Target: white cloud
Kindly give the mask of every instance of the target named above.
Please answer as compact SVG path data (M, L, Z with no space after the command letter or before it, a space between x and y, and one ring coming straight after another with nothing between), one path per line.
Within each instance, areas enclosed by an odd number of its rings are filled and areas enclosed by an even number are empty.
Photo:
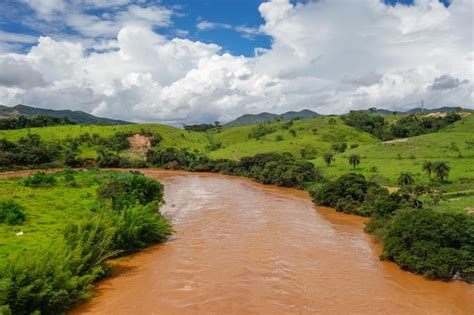
M37 42L37 38L38 37L25 34L8 32L2 31L0 29L0 42L15 43L29 43L27 44L35 43Z
M83 109L95 114L129 120L171 122L226 121L244 113L267 111L278 112L308 108L324 113L339 113L358 108L376 107L400 110L416 106L423 98L427 106L457 105L472 108L474 103L472 2L468 0L456 0L447 9L436 0L417 0L413 6L387 6L377 0L345 0L317 1L294 5L282 0L263 3L259 8L265 23L258 28L240 29L241 33L270 35L273 43L269 49L256 48L256 55L252 57L234 56L223 52L219 46L180 38L170 39L151 30L154 26L170 24L173 13L162 8L136 7L124 2L117 14L81 24L81 15L72 27L89 36L104 34L112 37L90 43L44 37L26 54L5 54L0 57L0 65L7 63L9 67L17 68L21 74L36 73L43 79L26 84L20 84L22 78L0 72L0 103L13 105L22 101L43 107ZM200 29L205 30L220 26L202 19ZM97 47L98 52L87 53L91 45Z
M233 27L229 24L221 23L210 22L205 20L201 20L196 24L196 28L201 31L206 31L219 28L227 29L231 29Z

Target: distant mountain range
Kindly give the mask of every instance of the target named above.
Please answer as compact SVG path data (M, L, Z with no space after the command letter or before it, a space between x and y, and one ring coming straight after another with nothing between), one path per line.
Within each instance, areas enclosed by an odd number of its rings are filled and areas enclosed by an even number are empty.
M292 111L281 114L280 115L266 112L264 112L257 114L245 114L224 125L226 126L238 126L251 125L271 121L280 120L305 119L310 119L317 116L323 116L323 115L307 109L299 111ZM459 110L469 112L473 112L474 110L456 107L445 106L445 107L430 109L415 108L405 111L393 111L391 110L374 108L365 110L366 112L375 114L388 115L398 115L396 114L404 115L425 112L423 113L444 112Z
M78 124L86 124L109 125L118 125L133 124L130 122L105 118L95 116L82 111L60 110L45 109L28 106L22 104L11 107L0 105L0 118L12 118L21 115L28 117L33 117L41 115L53 117L58 118L66 117Z
M286 121L296 119L309 119L317 116L321 116L321 115L313 111L305 109L298 112L294 111L290 111L279 115L266 112L261 113L257 114L247 114L243 115L236 119L224 125L227 126L238 126L251 125L260 123L277 120L282 120Z

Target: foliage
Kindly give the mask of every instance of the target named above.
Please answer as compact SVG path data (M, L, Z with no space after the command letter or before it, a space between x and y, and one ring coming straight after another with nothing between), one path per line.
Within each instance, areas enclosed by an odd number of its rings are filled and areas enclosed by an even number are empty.
M434 172L441 182L445 182L444 181L449 175L450 168L448 164L447 163L442 161L438 161L433 164L433 168Z
M57 183L56 178L52 175L47 174L43 172L39 172L33 174L26 177L23 182L24 186L31 187L49 187L53 186Z
M163 199L163 186L157 181L139 174L133 173L111 173L109 182L98 190L98 196L99 200L110 200L112 205L112 209L118 212L130 207L137 205L145 205L152 202L156 202L161 203Z
M333 181L327 182L317 189L311 192L314 202L318 204L335 208L337 211L341 211L347 213L360 213L357 209L365 200L369 187L378 185L368 182L362 175L351 173L344 175Z
M0 262L0 309L2 313L27 314L38 312L45 314L61 314L73 303L89 296L94 281L107 275L110 268L106 265L105 260L114 256L139 250L153 243L163 241L172 232L170 224L161 216L158 208L162 201L162 187L160 183L137 173L104 173L95 171L84 173L78 173L69 169L48 176L80 177L90 184L105 182L104 195L97 194L100 201L98 207L93 207L94 211L83 212L80 221L73 221L65 227L62 236L58 238L52 238L29 250L27 259L23 250L16 250ZM118 207L112 209L113 200L118 201L127 194L132 201L115 202ZM42 239L42 235L37 234L32 240ZM46 204L44 199L32 197ZM63 194L69 189L63 186ZM118 189L111 190L112 186ZM62 183L58 181L58 186Z
M166 240L167 236L171 234L172 230L170 225L161 215L157 210L158 205L155 201L146 205L135 205L135 206L122 209L116 217L115 225L118 227L114 239L114 245L115 247L128 253L142 249L152 244Z
M415 181L412 174L408 172L403 172L405 173L401 173L398 179L398 184L401 186L410 186L414 184L415 182Z
M24 222L26 218L26 216L24 212L24 208L19 204L11 200L5 201L0 201L0 223L6 223L10 225L15 225L20 224Z
M394 261L403 268L430 278L444 279L448 280L457 276L469 281L474 281L474 216L449 212L436 212L428 209L420 210L403 210L394 216L389 226L387 235L384 241L384 258Z
M266 135L274 132L275 130L274 128L264 124L258 124L252 129L248 136L250 140L251 139L255 139L259 140L262 137Z
M360 164L361 159L359 155L355 154L351 154L348 159L350 165L352 165L353 169Z
M383 116L369 114L365 111L351 111L350 113L342 117L342 120L348 125L369 133L380 139L384 141L392 138L388 130L388 126Z
M217 121L213 124L202 124L188 125L184 125L184 129L190 131L201 132L205 132L212 129L216 128L220 128L222 127L220 123L220 122Z
M11 256L0 263L0 305L5 309L9 309L14 314L30 314L34 312L40 312L46 314L57 314L61 313L74 302L84 297L91 288L94 281L102 277L107 273L108 269L104 264L104 260L114 254L111 248L114 230L112 226L100 220L92 220L91 222L78 226L74 226L65 232L64 239L50 246L28 253L28 257L19 254Z
M333 143L331 146L332 150L337 153L343 153L345 152L347 148L347 144L345 142L342 142L338 143Z
M436 132L445 127L461 119L461 117L455 112L450 112L443 117L438 117L422 116L415 114L411 114L403 117L390 126L385 120L383 116L370 114L365 111L351 111L350 113L342 117L343 121L348 125L371 134L383 141L390 140L396 138L403 138L416 136L424 134Z
M327 166L328 166L333 162L335 161L334 155L331 153L326 153L323 155L323 159Z
M54 144L48 145L42 142L40 136L28 133L25 137L20 138L16 144L6 139L0 139L0 167L9 167L19 165L39 165L51 162L59 156L60 147Z
M60 125L74 125L75 123L66 117L58 118L47 116L40 115L30 118L24 116L20 116L16 118L0 119L0 130L10 130L26 128L42 127Z

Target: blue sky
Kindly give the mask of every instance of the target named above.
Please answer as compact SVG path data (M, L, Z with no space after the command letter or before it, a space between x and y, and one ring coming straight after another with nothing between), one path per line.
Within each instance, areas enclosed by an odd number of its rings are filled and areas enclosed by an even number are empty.
M129 0L127 4L136 3L142 6L158 5L167 7L174 11L171 25L164 27L154 27L155 31L170 37L179 36L185 37L191 40L218 44L227 52L237 55L253 56L255 47L267 48L271 47L271 37L258 32L258 27L265 22L257 9L263 0L165 0L161 1L147 0ZM75 29L62 23L42 20L28 4L21 0L5 0L0 3L0 31L37 36L45 35L56 36L68 34L82 36ZM83 5L84 13L99 16L117 11L117 7L110 7L100 8ZM412 5L414 0L381 0L390 5ZM15 49L19 51L26 51L35 43L35 42L18 44ZM205 29L197 28L199 22L208 22L214 24ZM445 6L449 6L450 0L440 0ZM305 3L309 0L301 1L291 0L292 3ZM246 28L254 33L244 32ZM73 3L79 1L69 1Z

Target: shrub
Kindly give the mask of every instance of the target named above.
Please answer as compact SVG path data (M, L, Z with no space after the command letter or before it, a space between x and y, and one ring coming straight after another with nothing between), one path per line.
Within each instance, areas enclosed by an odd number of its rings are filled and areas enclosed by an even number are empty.
M26 217L23 207L17 203L11 200L7 201L0 201L0 223L6 223L10 225L14 225L23 223L25 221Z
M363 175L350 173L349 174L343 175L337 179L326 183L311 193L314 203L335 208L338 211L342 211L346 213L357 213L357 209L364 201L369 187L378 185L366 181ZM362 213L363 215L367 215L366 213Z
M384 252L382 257L394 261L403 268L430 278L451 279L456 275L466 280L474 280L474 217L469 215L450 212L438 212L427 209L403 210L395 215L390 223L384 243Z
M151 202L162 202L163 194L163 186L157 181L136 173L112 173L109 182L98 190L98 194L99 200L111 200L113 211L120 211L128 207L131 207L137 205L144 205Z
M23 182L24 186L31 187L50 187L55 185L57 181L54 175L47 174L43 172L40 172L30 175L23 180Z
M262 137L275 131L275 129L271 127L264 124L258 124L257 126L252 129L248 136L249 139L254 139L258 140Z
M94 281L104 276L110 269L103 263L106 259L114 254L111 247L114 228L100 220L95 220L84 225L71 227L65 234L64 239L40 250L30 251L27 258L23 255L10 256L0 262L0 307L6 310L10 310L13 314L30 314L36 312L44 314L59 314L66 310L72 303L84 297L90 290Z
M118 214L115 223L117 230L114 240L115 247L126 252L133 252L144 248L155 243L164 241L171 234L172 230L170 225L160 214L156 203L151 203L144 206L142 205L138 205L124 209Z

